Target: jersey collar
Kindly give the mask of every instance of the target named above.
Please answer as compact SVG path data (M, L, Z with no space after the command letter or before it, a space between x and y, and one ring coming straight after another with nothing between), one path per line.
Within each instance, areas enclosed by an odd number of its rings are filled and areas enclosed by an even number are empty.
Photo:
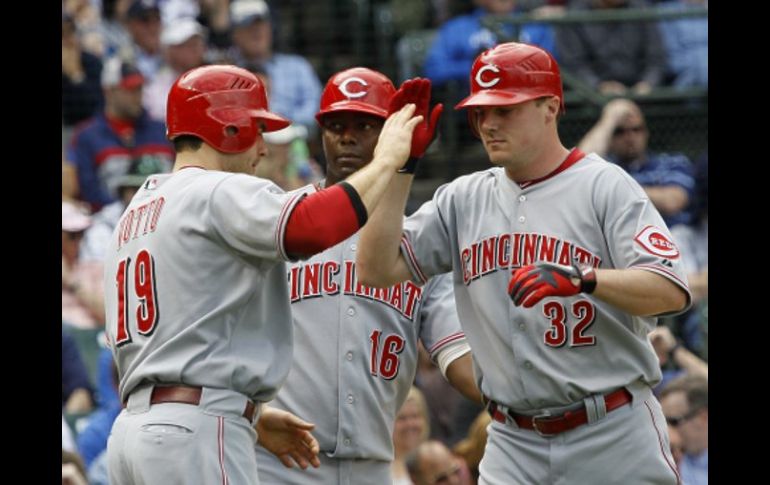
M542 177L520 183L519 187L523 189L551 178L564 171L576 163L586 155L583 152L577 148L573 148L566 158L558 167L548 174Z

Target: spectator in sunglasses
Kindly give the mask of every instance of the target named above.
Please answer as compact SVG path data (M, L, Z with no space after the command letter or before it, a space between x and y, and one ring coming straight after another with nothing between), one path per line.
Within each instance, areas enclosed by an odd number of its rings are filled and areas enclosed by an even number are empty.
M606 104L599 120L579 143L578 147L585 153L593 152L622 167L640 184L662 216L670 229L679 224L691 224L694 219L693 208L691 202L694 198L695 185L694 170L690 160L683 154L654 153L648 149L649 133L644 116L639 106L629 99L617 98Z
M681 437L681 442L683 453L679 466L682 483L689 485L708 484L708 380L702 377L690 375L686 375L672 381L662 390L660 402L668 425L676 429Z

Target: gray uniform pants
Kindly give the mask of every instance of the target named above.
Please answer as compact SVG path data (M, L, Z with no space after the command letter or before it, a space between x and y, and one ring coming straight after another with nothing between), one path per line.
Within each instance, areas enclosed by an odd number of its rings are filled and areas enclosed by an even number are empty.
M318 454L322 465L317 469L310 466L304 471L296 465L290 469L285 467L278 458L268 452L261 447L257 447L257 457L260 483L264 485L304 485L308 484L319 485L392 485L390 462L378 460L354 459L340 459L328 457L323 451Z
M504 424L493 420L487 430L489 436L480 468L479 485L546 484L558 485L629 484L677 484L678 477L670 450L666 422L659 404L648 387L629 388L634 401L606 414L595 406L589 413L594 419L589 423L551 437L543 437L531 430L521 429L511 420Z
M249 422L242 415L247 400L245 396L233 391L204 388L199 405L175 403L150 404L150 386L133 392L128 400L127 406L115 420L108 442L108 456L110 485L258 485L256 458L254 452L256 433Z

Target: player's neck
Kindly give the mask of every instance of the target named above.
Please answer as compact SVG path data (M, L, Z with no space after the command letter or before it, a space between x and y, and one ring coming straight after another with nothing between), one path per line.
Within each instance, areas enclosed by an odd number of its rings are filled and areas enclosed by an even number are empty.
M214 149L204 143L199 149L194 151L190 150L185 150L177 153L173 169L174 172L186 167L197 167L209 170L222 170L218 154Z
M559 142L552 144L546 149L532 155L531 159L508 164L504 167L508 177L516 183L520 183L538 179L546 176L552 172L564 162L570 151Z

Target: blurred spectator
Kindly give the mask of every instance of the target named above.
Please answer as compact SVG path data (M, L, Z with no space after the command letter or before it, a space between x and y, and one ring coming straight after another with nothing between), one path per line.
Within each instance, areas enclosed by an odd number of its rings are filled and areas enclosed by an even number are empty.
M478 54L504 40L513 40L537 45L555 54L555 43L552 28L546 24L526 24L522 26L507 25L504 30L508 39L498 39L496 35L480 23L481 18L488 15L510 15L514 16L519 14L516 0L476 0L475 2L479 7L469 14L456 17L450 20L441 27L428 53L424 66L424 75L429 78L435 86L440 87L453 80L460 83L459 91L466 92L469 88L469 74L474 60Z
M143 104L150 117L165 124L166 116L167 97L173 83L186 71L204 64L206 49L206 31L196 20L189 18L183 18L164 26L161 36L161 43L165 60L153 79L147 82L144 90Z
M66 451L75 452L76 450L76 445L73 434L72 430L66 421L63 410L62 411L62 450Z
M477 418L473 422L470 427L467 437L457 443L453 449L454 453L464 459L470 471L471 477L474 483L479 479L479 465L485 450L487 439L487 427L491 421L491 415L485 410L478 414Z
M100 2L92 0L64 0L62 3L62 14L72 19L78 33L79 43L83 50L97 57L102 57L104 54L104 46L101 28L102 19L100 13L101 7Z
M62 322L80 328L98 328L104 324L103 272L101 264L97 263L81 262L79 258L80 245L84 232L91 224L91 217L71 202L62 201Z
M66 200L72 202L76 200L79 191L78 186L76 169L73 164L72 164L65 159L64 153L62 150L62 200Z
M128 170L132 158L157 158L167 167L165 171L170 171L173 164L173 150L165 135L165 124L149 119L142 106L142 93L144 78L133 65L118 58L111 58L105 62L102 74L102 86L105 98L105 111L96 114L92 120L80 126L73 136L66 157L76 166L81 199L87 202L96 210L116 200L118 179Z
M679 432L677 428L667 423L667 428L669 437L669 441L671 453L678 471L681 465L681 461L683 457L684 453L681 434Z
M431 440L421 444L412 452L408 456L406 461L411 480L416 485L470 485L467 468L461 458L453 456L448 448L438 440Z
M659 360L662 371L662 380L654 389L656 396L672 380L682 375L688 374L708 378L708 365L702 360L678 342L667 326L663 325L658 325L648 336Z
M106 206L92 217L92 223L85 233L80 250L80 261L103 261L105 251L114 230L118 223L120 218L128 204L149 175L167 172L167 167L156 158L140 158L133 161L127 173L119 177L117 182L118 200Z
M661 21L660 26L663 41L667 55L667 64L672 86L679 87L708 87L708 17L695 17ZM684 12L689 10L707 8L707 0L674 0L674 1L659 3L657 7L663 11L680 11Z
M163 58L161 53L160 38L162 24L161 23L159 0L134 0L126 11L125 25L131 39L130 44L121 46L120 53L121 57L132 59L138 69L147 80L152 80L163 63Z
M708 282L708 156L706 152L694 165L695 179L695 197L692 205L694 217L691 223L686 225L676 225L671 231L674 241L679 247L693 300L693 306L689 311L675 318L678 325L678 331L687 347L706 360L708 355L707 324Z
M562 69L575 74L584 82L605 95L624 95L630 87L637 94L646 94L661 84L665 70L665 52L661 41L659 28L655 22L643 21L622 21L618 22L590 22L564 25L556 30L556 44ZM647 0L574 0L569 3L569 9L578 11L641 8L649 6Z
M77 441L78 450L84 462L86 470L90 470L91 465L99 455L106 451L108 438L114 421L122 409L122 405L119 399L111 402L106 406L98 409L90 415L88 423L84 429L78 434ZM111 375L112 385L117 392L119 381L117 374L117 370L113 362L110 373Z
M64 450L62 450L62 485L88 485L88 482L85 478L85 471L82 461L79 456L75 453Z
M286 191L293 190L320 181L323 177L321 170L315 161L311 160L306 140L308 131L301 125L294 124L281 130L263 134L268 154L260 160L256 170L257 176L271 180Z
M402 36L412 31L417 30L431 28L437 28L449 20L452 16L452 12L449 3L458 3L447 0L390 0L390 10L393 16L393 25L398 36Z
M270 13L267 3L262 0L235 0L230 5L230 14L234 47L228 51L229 62L253 71L255 66L262 66L266 71L271 81L271 89L269 95L269 104L271 111L280 114L305 127L313 137L318 131L315 115L320 103L321 83L309 62L301 56L295 55L274 53L272 32L270 20Z
M100 79L102 68L101 60L96 56L82 49L74 21L71 17L62 15L62 122L67 126L71 126L92 116L103 101L102 93L100 87Z
M632 101L625 99L614 99L605 105L600 119L579 143L578 148L587 153L593 152L621 166L641 185L671 230L678 224L689 224L692 220L693 215L690 203L694 196L695 184L692 164L684 154L656 154L648 150L649 133L641 109Z
M458 435L455 429L463 424L456 421L456 411L461 401L466 400L459 392L455 390L432 361L421 343L418 347L418 365L415 385L423 392L429 412L431 433L430 438L452 445L451 439Z
M396 415L393 432L394 459L391 465L393 485L411 485L411 481L405 460L407 455L428 439L430 432L430 424L428 410L423 393L417 388L412 386L401 408Z
M100 32L103 49L101 56L104 59L119 56L122 50L127 49L131 44L131 38L124 24L126 13L133 0L101 0L101 11L102 15L100 27Z
M75 341L63 328L62 331L62 403L63 411L68 414L76 414L87 413L93 409L93 388L89 380L87 370L83 362Z
M681 436L684 454L681 460L679 469L683 485L704 485L708 483L708 380L700 376L686 375L672 381L662 390L660 400L663 412L669 425L675 427Z

